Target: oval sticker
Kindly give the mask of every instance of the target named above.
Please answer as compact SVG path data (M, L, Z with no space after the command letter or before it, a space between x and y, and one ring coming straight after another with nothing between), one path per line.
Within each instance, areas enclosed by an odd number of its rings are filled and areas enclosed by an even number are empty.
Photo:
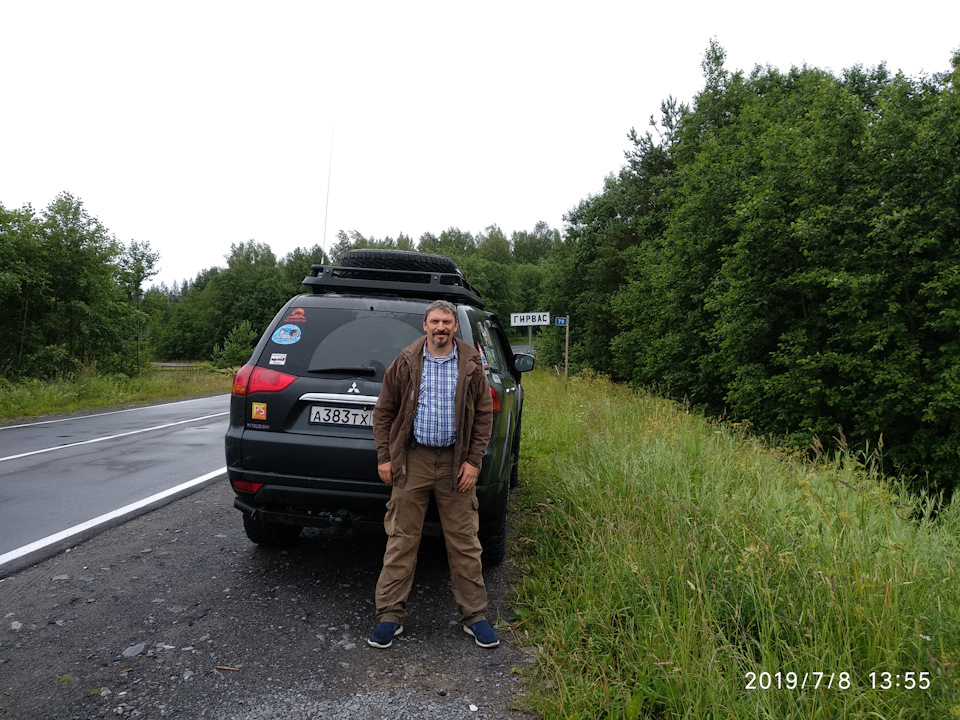
M270 338L275 344L287 345L297 343L301 338L301 330L297 325L287 324L276 329Z

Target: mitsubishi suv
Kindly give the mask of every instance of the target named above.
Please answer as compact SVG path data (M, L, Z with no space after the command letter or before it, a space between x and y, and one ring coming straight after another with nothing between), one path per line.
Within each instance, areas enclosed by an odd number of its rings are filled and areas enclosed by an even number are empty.
M383 520L391 489L379 480L371 420L385 370L401 350L422 334L425 309L435 299L445 299L456 305L459 337L480 351L491 390L495 420L477 484L483 563L498 564L505 555L508 494L517 481L523 395L520 373L533 368L533 356L512 353L499 318L484 309L484 301L448 257L403 251L355 250L345 253L339 266L314 265L303 283L310 291L293 298L279 311L262 336L248 363L238 371L233 382L229 426L225 439L227 473L248 539L263 546L282 546L295 542L304 527L351 526L383 529ZM439 535L439 520L432 500L423 532Z

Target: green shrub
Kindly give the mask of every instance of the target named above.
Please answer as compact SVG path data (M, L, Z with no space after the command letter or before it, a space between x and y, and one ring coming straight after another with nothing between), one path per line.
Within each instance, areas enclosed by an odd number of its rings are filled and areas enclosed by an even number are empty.
M63 345L46 345L39 348L24 359L22 370L22 375L43 380L64 379L72 378L80 369L80 364L77 358Z
M249 320L244 320L230 331L224 341L223 346L216 345L213 352L212 360L215 367L220 368L237 367L247 362L255 346L259 336L252 328Z

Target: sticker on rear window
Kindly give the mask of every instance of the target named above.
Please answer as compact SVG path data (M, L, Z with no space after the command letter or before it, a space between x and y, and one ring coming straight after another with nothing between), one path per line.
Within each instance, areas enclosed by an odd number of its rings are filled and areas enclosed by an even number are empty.
M480 342L477 342L476 346L480 354L482 365L485 370L491 367L487 359L484 351L482 346L481 346Z
M300 328L295 325L287 324L276 329L270 338L274 343L283 345L296 344L301 338L302 332Z
M284 318L284 322L306 322L305 311L301 308L294 308L289 315Z
M285 353L274 353L270 355L269 365L285 365L287 356Z

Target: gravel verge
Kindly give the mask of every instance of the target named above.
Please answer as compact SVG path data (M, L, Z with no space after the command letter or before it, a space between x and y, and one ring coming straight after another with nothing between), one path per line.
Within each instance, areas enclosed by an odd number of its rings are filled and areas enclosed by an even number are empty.
M458 718L529 720L535 717L519 710L523 689L517 670L535 659L511 642L505 598L509 587L509 560L485 573L490 601L489 619L500 631L501 647L482 650L462 631L450 591L448 569L441 542L424 538L405 631L388 650L374 650L365 643L374 624L373 595L385 538L346 531L308 531L297 547L287 551L265 551L247 541L226 480L220 480L194 494L107 531L70 550L0 580L0 718L70 720L123 717L234 720L284 720L326 718L337 720L454 720Z

